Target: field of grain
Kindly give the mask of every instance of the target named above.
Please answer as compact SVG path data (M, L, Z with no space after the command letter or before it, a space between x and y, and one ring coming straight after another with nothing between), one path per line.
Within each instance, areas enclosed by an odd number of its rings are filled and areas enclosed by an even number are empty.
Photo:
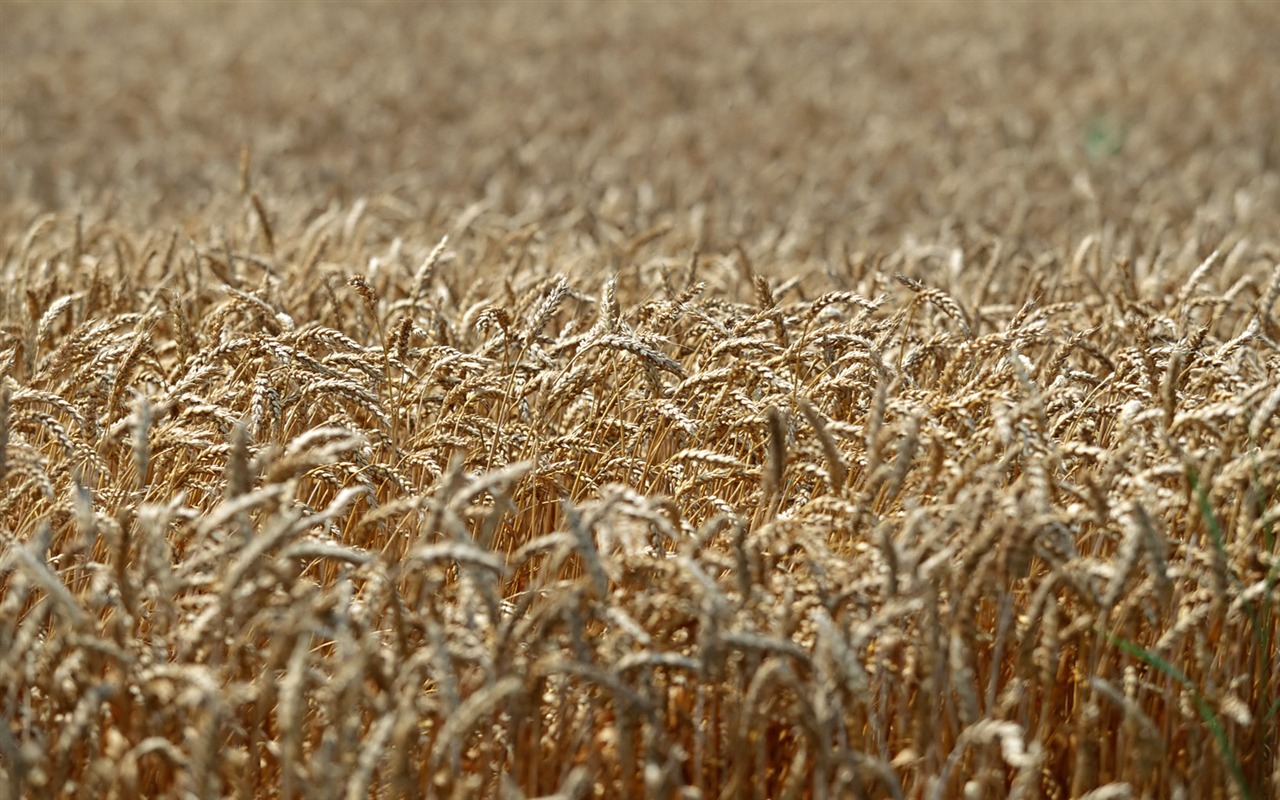
M1265 800L1280 795L1280 318L1280 14L1271 2L1089 3L5 3L0 21L0 798L792 798Z

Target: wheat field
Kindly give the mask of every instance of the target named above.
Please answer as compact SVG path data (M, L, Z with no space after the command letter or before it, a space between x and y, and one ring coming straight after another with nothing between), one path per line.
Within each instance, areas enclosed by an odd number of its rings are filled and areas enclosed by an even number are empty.
M1280 14L1271 2L1087 3L5 3L0 23L0 798L795 798L1267 799L1280 795L1280 318Z

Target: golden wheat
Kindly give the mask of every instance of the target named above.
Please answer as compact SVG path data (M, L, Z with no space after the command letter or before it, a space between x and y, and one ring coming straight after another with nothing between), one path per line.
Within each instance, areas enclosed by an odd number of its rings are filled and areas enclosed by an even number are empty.
M1280 20L1264 2L1151 6L578 4L378 5L203 6L3 4L0 8L0 489L0 784L8 797L1266 798L1280 793L1280 320L1280 162L1273 108Z

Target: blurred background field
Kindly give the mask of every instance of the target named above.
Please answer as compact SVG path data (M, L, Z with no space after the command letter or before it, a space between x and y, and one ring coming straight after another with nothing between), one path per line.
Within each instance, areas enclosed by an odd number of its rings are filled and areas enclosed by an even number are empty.
M241 147L253 148L255 186L309 206L388 194L424 213L485 201L501 217L566 215L573 209L614 215L618 224L643 229L667 218L683 227L700 206L723 242L759 239L785 228L809 251L829 240L896 246L906 236L939 237L949 223L998 233L1017 223L1024 234L1052 241L1076 240L1108 223L1150 235L1162 223L1182 233L1195 221L1264 231L1276 207L1278 36L1280 17L1270 3L984 3L608 4L6 3L3 14L4 190L10 208L27 200L42 211L115 198L146 221L169 222L236 194Z

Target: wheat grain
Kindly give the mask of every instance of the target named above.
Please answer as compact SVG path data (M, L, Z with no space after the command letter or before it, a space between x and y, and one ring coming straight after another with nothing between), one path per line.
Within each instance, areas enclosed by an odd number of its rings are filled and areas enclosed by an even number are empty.
M351 7L337 38L328 11L300 8L285 26L267 5L217 15L122 7L13 7L0 34L8 113L0 137L15 166L0 175L0 602L0 758L9 795L72 796L846 797L1262 797L1276 794L1274 615L1278 253L1264 113L1267 20L1248 5L1150 10L877 8L859 16L860 38L831 6L722 8L696 3L569 14L524 9ZM1113 71L1145 113L1142 129L1079 113ZM222 92L224 43L236 40L236 67L274 76ZM1214 84L1214 102L1186 105L1165 88L1175 72L1183 89ZM187 94L148 104L157 75L182 77ZM264 109L302 110L264 139ZM1030 41L1049 68L1011 70ZM744 127L737 101L779 112ZM766 58L727 57L745 35Z

